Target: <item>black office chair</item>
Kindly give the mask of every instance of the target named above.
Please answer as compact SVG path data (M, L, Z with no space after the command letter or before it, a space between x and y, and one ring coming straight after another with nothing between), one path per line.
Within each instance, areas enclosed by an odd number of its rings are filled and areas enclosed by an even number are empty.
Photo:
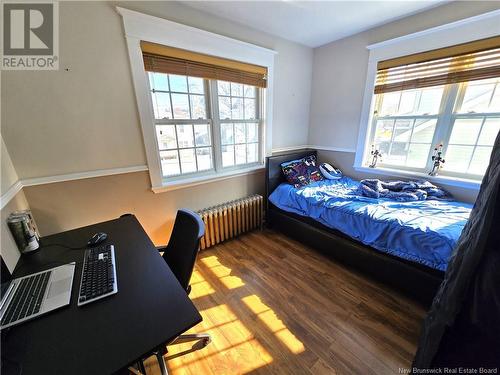
M189 295L191 288L189 284L192 274L199 248L200 240L203 236L205 231L205 226L199 215L187 209L180 209L177 213L172 233L168 245L164 247L159 247L158 251L163 252L163 258L166 262L184 289Z
M177 213L172 233L168 245L164 247L158 247L158 251L163 252L163 258L166 262L184 289L189 294L191 287L189 284L199 249L200 238L204 235L205 228L204 224L198 214L186 209L180 209ZM200 340L201 347L195 348L195 350L203 348L210 343L211 339L209 334L185 334L178 337L168 345L184 342ZM167 352L167 348L162 348L153 354L155 354L159 363L162 375L168 374L165 362L163 356ZM140 364L141 370L144 371L142 364Z

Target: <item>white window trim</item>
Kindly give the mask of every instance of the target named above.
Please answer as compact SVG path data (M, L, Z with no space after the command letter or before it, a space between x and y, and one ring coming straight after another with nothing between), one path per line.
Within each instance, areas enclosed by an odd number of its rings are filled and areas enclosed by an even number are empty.
M367 168L366 161L371 146L369 138L370 131L373 121L373 113L375 102L374 89L377 70L377 65L379 61L408 55L495 36L500 32L500 9L491 12L461 20L389 40L367 46L369 57L366 82L362 107L354 167L356 171L403 177L415 176L420 177L425 177L431 180L445 184L478 190L481 183L474 180L468 180L446 176L441 176L432 178L425 174L387 168Z
M116 6L118 13L122 16L131 67L133 81L146 153L151 182L153 191L157 192L170 190L184 186L191 186L194 179L197 184L205 180L207 181L250 173L256 168L262 168L266 155L270 155L272 151L273 87L274 58L277 52L272 50L199 29ZM223 174L214 174L169 182L163 180L154 126L153 111L140 45L140 41L146 41L215 56L262 66L267 68L267 84L265 100L262 110L263 119L262 124L262 143L260 159L262 163L257 167L232 170L229 175Z
M202 175L196 176L196 175L186 178L173 181L160 187L153 187L152 190L156 193L165 192L198 185L220 181L235 177L246 175L256 174L264 171L266 169L261 165L254 165L252 166L228 171L224 171L217 174L212 174L209 176Z

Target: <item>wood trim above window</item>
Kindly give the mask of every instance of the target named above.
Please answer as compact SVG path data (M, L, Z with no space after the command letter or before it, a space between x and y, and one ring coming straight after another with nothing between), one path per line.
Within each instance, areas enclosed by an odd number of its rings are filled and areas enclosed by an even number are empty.
M478 52L500 47L500 36L488 38L474 41L428 51L381 61L377 62L377 69L379 70L392 68L411 64L415 64L433 60L435 60Z
M375 86L374 93L376 94L422 88L464 82L500 77L500 66L495 66L479 69L453 72L435 76L404 81L388 84L384 84Z
M500 77L500 37L494 37L463 44L408 56L382 61L377 64L377 73L374 91L377 94L396 91L436 86ZM435 58L429 60L430 56ZM402 63L403 65L396 65Z
M265 88L267 85L267 68L260 66L213 56L198 53L148 42L141 41L141 48L143 56L145 70L155 72L184 75L239 83Z

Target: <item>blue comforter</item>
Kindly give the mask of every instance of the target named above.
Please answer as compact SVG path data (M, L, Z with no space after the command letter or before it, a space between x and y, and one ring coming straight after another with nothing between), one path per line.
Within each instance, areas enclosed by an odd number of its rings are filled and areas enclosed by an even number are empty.
M338 230L355 239L378 250L440 270L445 270L450 256L469 216L472 205L455 201L444 201L430 200L403 202L372 198L359 195L359 187L360 183L347 177L336 180L328 180L316 182L299 189L283 182L270 196L269 200L276 206L286 211L310 217L331 228Z

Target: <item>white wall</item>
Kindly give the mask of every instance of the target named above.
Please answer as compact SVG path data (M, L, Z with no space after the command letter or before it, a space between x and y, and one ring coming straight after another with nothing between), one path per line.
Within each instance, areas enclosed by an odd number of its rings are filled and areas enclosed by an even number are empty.
M498 8L498 2L488 2L464 1L450 3L413 16L396 21L314 49L313 73L311 99L310 122L308 144L334 148L340 148L354 151L357 145L357 141L369 54L366 46L378 42L405 35L493 10ZM475 199L475 194L458 190L458 194L468 200ZM354 172L351 165L346 165L346 172L351 175L359 175ZM339 158L347 159L344 155L338 154ZM335 153L331 153L330 157L335 159Z
M369 52L366 47L371 44L401 36L490 11L498 8L498 3L488 2L462 1L464 2L455 2L394 22L355 35L314 49L313 73L311 99L309 138L308 144L351 149L356 149L363 94L365 86Z
M207 14L171 1L167 2L156 2L126 1L118 4L125 8L165 18L177 22L202 29L274 50L278 52L275 58L274 74L273 143L273 148L302 145L307 141L309 120L309 113L313 57L313 49L270 35L230 21Z
M203 29L272 49L278 52L275 58L273 125L273 148L301 145L307 142L313 53L312 49L198 11L175 2L60 2L60 71L2 71L2 134L19 177L23 179L130 166L146 165L146 161L121 18L115 9L116 5ZM176 210L181 207L197 209L255 193L262 193L264 188L264 176L262 172L189 188L157 194L152 193L146 171L126 174L28 187L24 189L42 235L48 234L114 218L125 212L136 213L155 243L166 243Z
M368 55L366 45L487 11L497 7L496 3L456 2L330 44L314 50L184 6L175 2L60 2L60 71L1 71L2 135L17 173L21 179L146 164L145 156L121 20L115 9L116 5L168 19L276 50L275 71L275 99L273 111L273 147L278 148L308 144L355 149ZM261 173L161 194L151 193L146 172L27 187L24 191L44 235L112 218L125 211L136 213L155 242L165 243L176 209L182 207L199 208L249 194L263 192L264 177ZM23 194L1 212L28 206ZM13 178L12 171L2 169L2 174Z
M60 71L2 71L2 132L5 141L11 151L12 160L21 179L101 169L145 165L146 161L121 20L112 3L108 2L60 2ZM300 145L306 142L308 129L312 59L312 49L207 15L173 2L125 2L118 5L187 24L273 49L278 52L276 58L273 147Z

